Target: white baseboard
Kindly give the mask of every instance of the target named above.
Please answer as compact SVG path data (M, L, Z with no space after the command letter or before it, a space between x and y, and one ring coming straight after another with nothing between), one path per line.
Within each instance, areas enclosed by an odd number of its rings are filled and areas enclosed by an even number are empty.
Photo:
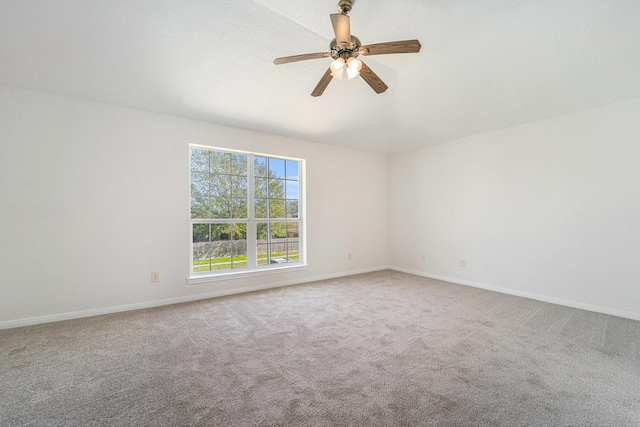
M565 306L636 320L640 320L640 313L632 312L547 296L505 288L488 285L481 283L458 279L395 266L382 266L377 267L305 278L230 289L167 299L71 312L5 321L0 322L0 329L6 329L102 315L188 302L230 295L288 286L378 271L389 269L414 275L431 278L448 282L512 295Z
M500 287L488 285L481 283L463 280L404 268L395 266L388 266L389 269L414 275L431 278L457 284L488 290L506 294L555 304L589 311L601 313L634 320L640 320L640 313L631 312L607 307L594 305L575 301L558 298Z
M115 313L156 307L224 296L268 289L288 286L311 282L336 278L341 277L384 270L389 270L388 266L378 267L311 277L266 284L242 287L180 297L115 306L56 314L19 319L0 322L0 330L46 323L82 318Z

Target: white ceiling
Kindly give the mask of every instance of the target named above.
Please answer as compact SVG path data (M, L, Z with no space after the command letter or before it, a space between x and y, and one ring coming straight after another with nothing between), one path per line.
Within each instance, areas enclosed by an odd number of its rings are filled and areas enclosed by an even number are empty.
M276 66L271 62L276 57L327 50L333 31L328 15L337 11L337 0L0 0L0 80L1 84L213 122L320 142L390 154L640 96L640 0L356 0L350 15L352 32L365 44L418 38L422 45L421 53L365 57L365 62L389 85L389 90L377 96L360 77L349 82L333 80L321 98L309 96L331 59L319 59Z

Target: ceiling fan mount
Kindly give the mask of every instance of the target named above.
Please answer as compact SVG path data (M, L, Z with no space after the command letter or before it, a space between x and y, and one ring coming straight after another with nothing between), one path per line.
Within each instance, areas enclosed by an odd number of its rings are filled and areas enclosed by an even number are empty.
M338 4L338 11L343 14L347 14L351 11L352 7L352 1L350 0L340 0Z
M359 39L351 34L349 13L352 8L352 0L340 0L338 4L339 13L330 15L335 37L330 43L328 52L321 52L276 58L273 63L277 65L305 60L330 57L334 60L313 91L312 96L320 96L333 78L342 79L346 72L349 79L360 75L371 88L377 93L383 93L389 87L365 64L356 58L361 55L369 55L399 53L418 53L421 47L418 40L409 40L372 44L363 46Z

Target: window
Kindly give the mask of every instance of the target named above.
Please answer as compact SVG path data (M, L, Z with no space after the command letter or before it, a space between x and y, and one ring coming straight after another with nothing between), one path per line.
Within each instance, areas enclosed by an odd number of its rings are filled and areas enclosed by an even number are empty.
M298 159L281 158L259 154L230 151L191 145L190 152L192 247L191 254L191 275L211 275L223 273L270 269L304 264L301 202L303 193L302 179L303 161Z

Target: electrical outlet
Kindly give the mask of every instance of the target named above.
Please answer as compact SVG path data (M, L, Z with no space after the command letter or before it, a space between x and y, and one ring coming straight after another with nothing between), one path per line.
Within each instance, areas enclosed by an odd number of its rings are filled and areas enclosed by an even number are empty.
M460 262L460 267L466 267L466 259L461 259Z
M160 280L159 272L152 272L151 275L151 281L154 282L159 282Z
M348 260L352 260L352 254L350 253L348 253Z
M422 262L423 261L426 261L426 256L424 253L421 257Z

